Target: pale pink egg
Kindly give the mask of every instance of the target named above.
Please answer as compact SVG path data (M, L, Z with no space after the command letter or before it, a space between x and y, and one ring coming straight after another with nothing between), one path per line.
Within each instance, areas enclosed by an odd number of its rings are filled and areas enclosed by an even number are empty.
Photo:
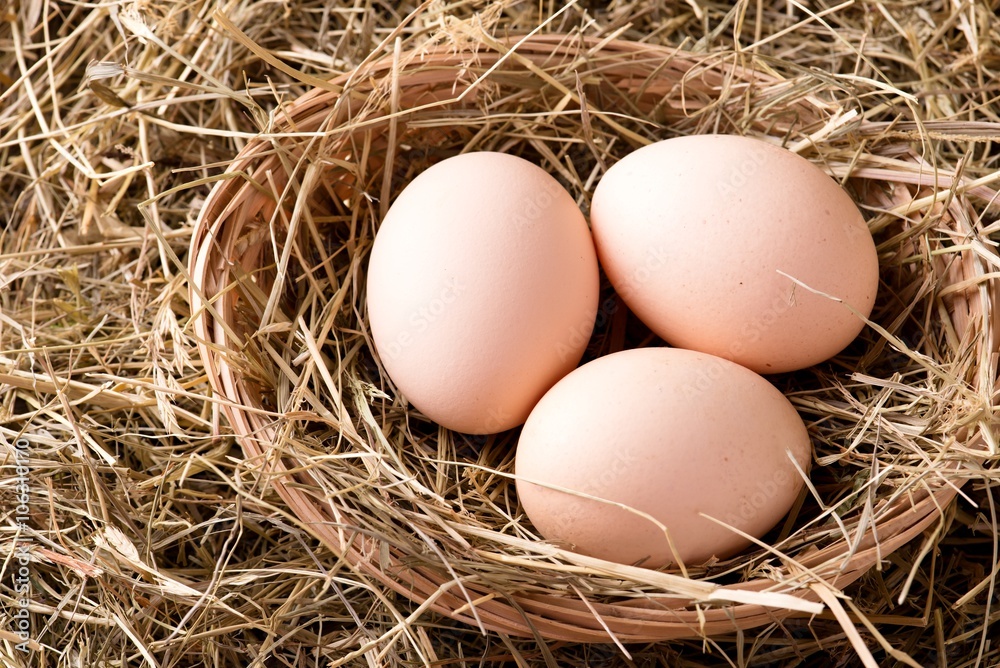
M367 302L372 336L383 366L402 396L428 417L449 429L477 434L498 432L521 424L546 390L578 364L592 332L597 310L599 276L595 250L586 221L571 195L546 171L522 158L495 152L475 152L449 158L421 173L402 191L381 223L372 249L367 278Z
M515 468L518 498L529 519L543 537L573 551L621 563L658 567L680 560L691 565L732 555L751 544L741 533L760 538L786 514L802 488L811 460L811 445L805 426L789 400L763 377L728 360L689 350L656 347L621 351L586 363L558 382L537 404L522 429L516 452Z
M755 139L723 134L673 138L635 150L610 168L599 183L592 200L591 223L601 265L623 300L646 325L670 344L731 359L761 373L775 373L808 367L836 355L858 335L873 307L878 285L878 261L874 243L859 209L841 186L812 163L786 149Z

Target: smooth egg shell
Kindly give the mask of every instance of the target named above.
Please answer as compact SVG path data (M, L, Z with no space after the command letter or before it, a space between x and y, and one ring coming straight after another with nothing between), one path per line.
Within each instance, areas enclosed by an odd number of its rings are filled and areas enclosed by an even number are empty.
M601 265L625 302L646 325L670 344L731 359L763 374L805 368L834 356L850 343L865 325L861 317L870 315L878 288L878 261L874 242L857 206L837 183L809 161L785 149L754 139L723 134L672 138L636 150L611 167L599 182L592 199L591 223Z
M367 274L367 303L373 341L386 372L404 397L429 418L450 429L477 434L498 432L521 424L544 392L578 364L594 327L600 281L595 251L586 221L571 195L546 171L522 158L494 152L475 152L449 158L422 172L401 192L382 222L374 242Z
M662 522L684 564L700 564L713 556L724 558L744 549L750 541L706 515L754 537L762 537L788 511L804 484L802 475L808 472L811 452L807 430L793 406L774 386L757 374L728 360L693 351L659 347L625 350L590 361L563 378L538 402L521 431L515 458L516 489L524 511L542 536L574 551L616 562L656 567L675 562Z

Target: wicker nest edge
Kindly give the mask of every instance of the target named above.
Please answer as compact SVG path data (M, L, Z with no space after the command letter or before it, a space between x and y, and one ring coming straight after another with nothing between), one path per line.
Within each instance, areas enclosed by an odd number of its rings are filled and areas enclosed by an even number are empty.
M600 75L601 85L613 84L656 122L690 121L715 102L695 91L724 90L736 101L758 87L794 95L795 83L752 69L739 54L696 54L619 40L591 40L580 36L540 35L462 49L439 47L385 57L277 109L274 132L249 142L212 191L195 226L190 263L193 323L207 375L244 454L310 532L358 572L436 612L483 629L524 636L582 642L635 642L721 635L809 614L816 602L830 603L830 593L847 586L893 552L938 523L966 479L954 473L962 464L945 458L932 464L924 485L880 499L872 511L879 521L855 524L857 534L819 549L807 550L782 564L779 574L722 585L672 574L642 575L644 583L662 583L660 594L618 599L544 587L549 573L539 571L537 587L497 589L444 566L431 568L407 558L411 550L357 529L352 507L338 505L337 497L325 492L305 462L274 455L270 447L282 437L281 411L239 360L260 322L252 319L281 310L268 295L268 279L255 279L264 264L283 262L270 223L299 220L310 190L325 178L321 168L303 167L295 160L312 151L325 156L324 165L359 159L359 144L378 161L393 163L394 142L416 110L468 105L476 95L500 95L492 86L526 81L560 90L573 105L580 102L574 82ZM943 302L962 349L972 356L984 380L969 393L987 395L996 376L995 284L983 277L991 271L982 251L996 254L982 245L953 253L938 266L951 288ZM788 105L796 113L773 116L762 113L744 122L746 130L779 137L790 136L803 127L814 128L813 140L821 141L837 133L865 131L863 125L842 122L843 110L820 98L804 94ZM978 241L970 206L961 193L905 213L906 225L919 228L931 216L936 230L946 228L954 243ZM891 175L871 166L859 166L848 176L879 181L868 203L874 207L900 206L936 192L921 176L893 181ZM987 445L971 423L954 434L964 451L986 455ZM600 564L555 555L552 560L570 570L600 569ZM346 198L354 183L344 174L329 196ZM363 439L365 430L345 423L339 426ZM900 153L898 160L919 162L917 154ZM623 138L635 140L634 132L622 125ZM259 291L254 308L246 307L254 290ZM346 410L325 419L336 421L350 413ZM614 126L616 118L606 114L601 120ZM608 570L611 575L644 570Z

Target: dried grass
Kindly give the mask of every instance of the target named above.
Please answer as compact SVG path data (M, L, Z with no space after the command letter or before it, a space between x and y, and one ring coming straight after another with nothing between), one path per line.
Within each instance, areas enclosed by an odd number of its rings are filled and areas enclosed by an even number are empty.
M277 3L87 5L23 2L0 17L0 268L0 435L4 448L0 655L6 665L445 665L518 664L839 665L855 662L860 641L881 665L994 665L1000 658L988 628L1000 615L996 592L997 535L992 456L962 445L976 432L995 454L992 400L996 365L992 314L969 326L947 326L962 298L985 299L994 279L998 122L996 4L858 2L815 6L652 2L579 3L561 11L531 3L425 3L421 11L360 2L349 9L295 0ZM838 176L913 184L868 194L883 201L868 212L883 253L886 287L870 333L836 363L785 378L783 386L812 425L817 447L816 493L773 538L790 554L825 545L873 518L890 491L904 497L928 485L969 482L923 536L889 555L837 599L821 588L826 613L703 640L648 644L586 645L481 633L417 606L319 545L307 520L284 503L263 471L273 460L250 458L237 446L195 348L185 266L196 214L235 154L264 130L287 165L302 165L302 182L320 175L283 146L321 147L328 137L284 127L288 104L310 89L374 58L435 40L447 48L493 50L509 34L523 34L547 20L542 33L578 32L595 39L618 37L733 57L790 83L740 111L709 106L671 131L766 130L759 125L806 100L821 110L844 104L860 116L789 138L791 145ZM408 132L390 179L368 161L353 160L355 190L321 193L318 207L288 208L320 255L306 255L303 243L257 281L285 280L284 292L253 294L268 325L241 359L243 374L259 379L270 408L285 411L273 445L291 460L308 463L312 495L365 506L351 521L423 564L444 563L508 590L540 586L525 574L545 567L544 584L621 600L697 584L617 569L599 576L586 560L540 554L507 491L512 435L474 443L433 429L394 400L365 344L358 265L385 197L432 160L462 145L518 151L547 166L584 202L603 164L659 132L623 105L622 117L551 113L561 99L579 92L556 80L539 95L508 99L503 86L486 84L468 108L511 109L483 131L482 119L430 110ZM22 654L10 634L19 544L29 546L33 653ZM15 516L15 439L30 441L31 519L19 534ZM763 552L690 575L725 583L774 572L774 561ZM591 354L648 341L648 335L619 310L594 340ZM972 257L982 273L956 280L949 259ZM946 216L975 234L973 242L942 227ZM413 521L427 550L414 552L413 530L402 521ZM380 100L393 104L391 77ZM279 184L259 181L262 196Z

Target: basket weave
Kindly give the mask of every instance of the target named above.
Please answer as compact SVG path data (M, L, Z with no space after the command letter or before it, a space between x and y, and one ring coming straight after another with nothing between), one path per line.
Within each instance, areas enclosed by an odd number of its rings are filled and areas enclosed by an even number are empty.
M473 116L504 115L503 97L508 91L543 90L562 102L561 113L579 113L581 96L619 100L629 115L687 132L732 131L770 135L802 144L865 137L866 125L829 101L800 92L801 82L746 69L738 55L704 55L618 40L598 41L575 36L545 35L478 46L477 50L436 47L385 57L277 109L274 132L249 141L213 189L196 223L190 258L193 320L206 372L247 459L265 484L271 485L306 528L356 570L435 611L478 627L523 636L589 642L632 642L719 635L809 613L820 597L821 585L841 589L938 521L963 484L956 458L927 456L921 484L876 498L867 517L844 517L850 537L795 552L795 559L774 559L772 571L727 585L635 568L611 569L606 574L636 573L645 586L636 596L627 577L595 580L589 589L552 584L558 572L602 572L600 562L554 553L543 570L497 546L498 559L523 575L506 589L483 581L468 563L482 557L491 531L449 508L461 538L442 546L437 565L427 565L427 537L414 534L411 545L362 531L366 509L355 504L352 490L329 490L315 473L318 463L274 450L299 418L326 422L344 434L379 445L358 415L368 409L330 399L328 415L282 416L287 398L275 392L275 375L297 372L304 360L277 353L267 337L288 341L304 316L287 285L301 277L287 276L290 237L300 244L319 243L312 214L320 199L346 201L358 184L356 163L363 162L369 175L395 165L396 146L428 133L447 134L448 129L430 121L444 112ZM927 266L938 276L940 300L954 335L946 339L973 360L963 380L971 396L989 398L995 373L994 285L987 278L995 255L977 236L976 216L959 190L943 202L929 201L899 217L900 247L917 254L955 245L966 249L938 255ZM934 194L935 177L912 151L897 150L892 160L919 166L912 170L887 170L864 158L829 170L854 179L865 205L883 211ZM342 222L350 249L353 237L370 239L384 200ZM738 113L756 96L793 98L779 115ZM722 129L697 125L715 105L731 105L740 125ZM647 141L605 109L589 107L590 118L618 128L625 143ZM957 447L973 453L985 446L971 416L955 434ZM417 479L391 483L410 486L422 503L448 504L427 494ZM341 257L359 286L365 257ZM466 540L476 542L476 551L459 552ZM344 294L340 294L333 310L343 312ZM334 359L330 385L339 387ZM357 313L346 329L358 328Z

